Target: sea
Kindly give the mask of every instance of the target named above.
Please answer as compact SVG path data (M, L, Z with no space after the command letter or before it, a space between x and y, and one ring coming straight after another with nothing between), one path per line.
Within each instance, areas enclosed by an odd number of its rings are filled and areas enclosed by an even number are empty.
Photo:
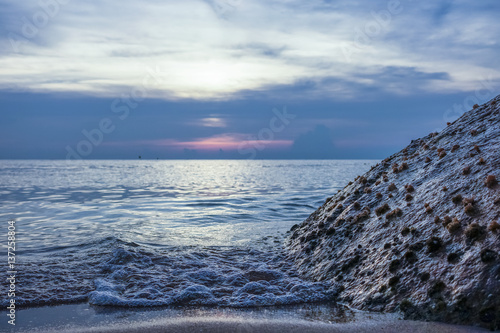
M15 271L15 305L26 308L48 305L81 303L102 307L209 306L242 308L246 307L277 306L326 301L331 298L328 284L302 279L294 269L293 262L287 261L284 242L292 226L303 221L329 198L355 177L365 172L378 161L368 160L90 160L75 161L53 160L0 160L0 229L2 233L3 282ZM8 230L15 232L15 248L8 249L15 258L9 269L7 259ZM2 306L8 306L10 299L5 288L1 298Z

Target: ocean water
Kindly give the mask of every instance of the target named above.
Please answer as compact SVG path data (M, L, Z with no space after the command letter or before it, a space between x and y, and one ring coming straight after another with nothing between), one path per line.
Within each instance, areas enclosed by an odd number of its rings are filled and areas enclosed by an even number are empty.
M172 305L246 307L298 304L328 300L330 292L325 284L302 280L286 260L282 244L291 226L301 222L330 196L356 176L368 170L376 161L360 160L350 161L166 161L148 160L126 161L4 161L0 162L0 227L6 236L9 220L14 220L16 228L16 304L26 307L84 302L101 306L143 307ZM6 265L7 237L3 237L2 254ZM8 299L6 292L2 297L2 306L7 305ZM2 273L5 282L7 268Z

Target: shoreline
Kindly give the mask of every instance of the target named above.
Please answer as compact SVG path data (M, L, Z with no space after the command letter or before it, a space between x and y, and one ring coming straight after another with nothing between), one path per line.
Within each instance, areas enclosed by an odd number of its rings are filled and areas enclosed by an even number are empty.
M386 314L366 312L350 309L342 305L322 304L305 304L282 307L233 308L180 307L137 309L91 306L87 303L39 307L17 310L15 327L8 325L6 321L0 322L0 330L5 331L14 328L16 332L60 332L158 332L259 332L344 332L367 333L382 331L386 333L433 332L452 332L463 333L488 332L488 330L476 327L460 326L439 323L402 320L399 314Z

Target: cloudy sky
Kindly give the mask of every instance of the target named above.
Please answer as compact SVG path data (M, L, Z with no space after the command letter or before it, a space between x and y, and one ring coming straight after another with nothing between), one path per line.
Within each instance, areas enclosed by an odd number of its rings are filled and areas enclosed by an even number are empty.
M253 0L115 1L38 0L14 1L0 0L0 158L136 158L139 154L144 158L380 158L397 151L414 139L441 128L477 103L483 103L500 93L500 19L500 2L496 0L473 1L373 0L343 1Z

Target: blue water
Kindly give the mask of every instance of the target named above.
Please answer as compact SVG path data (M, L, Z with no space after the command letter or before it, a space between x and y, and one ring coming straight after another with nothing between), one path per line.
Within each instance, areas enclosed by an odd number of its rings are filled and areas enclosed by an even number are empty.
M286 261L282 245L290 226L301 222L330 196L356 176L368 170L377 161L160 161L5 161L0 161L0 221L6 235L9 220L16 220L16 237L17 303L29 306L75 302L88 302L93 305L104 305L136 307L178 304L232 306L237 307L292 304L328 300L329 294L328 285L303 280L295 273L292 263ZM2 256L6 256L6 239L2 247ZM1 305L7 304L8 299L4 294Z

